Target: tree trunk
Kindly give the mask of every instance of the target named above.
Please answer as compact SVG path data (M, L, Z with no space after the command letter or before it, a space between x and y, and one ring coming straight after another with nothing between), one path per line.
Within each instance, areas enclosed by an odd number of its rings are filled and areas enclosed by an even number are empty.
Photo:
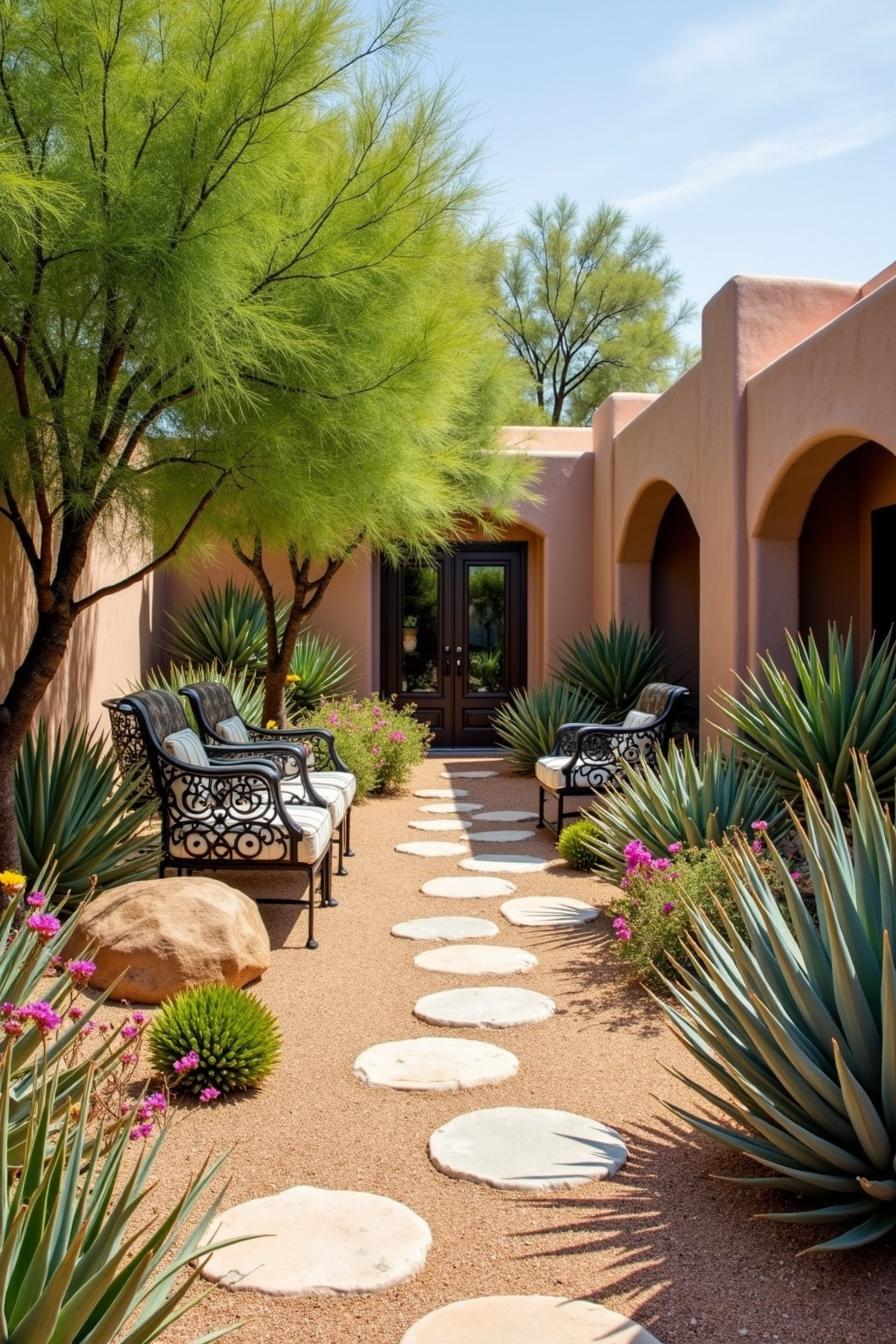
M41 613L28 650L16 672L5 701L0 708L0 868L18 869L21 861L15 819L14 796L14 774L19 750L31 726L35 713L65 654L76 615L70 600L58 598L52 608Z
M286 681L289 665L289 658L283 666L282 658L278 657L274 663L268 662L264 674L263 721L265 726L274 721L278 727L285 727L287 720L285 695Z

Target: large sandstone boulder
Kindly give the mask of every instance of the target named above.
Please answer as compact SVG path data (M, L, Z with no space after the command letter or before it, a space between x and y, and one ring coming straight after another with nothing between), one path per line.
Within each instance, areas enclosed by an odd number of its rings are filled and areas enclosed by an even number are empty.
M79 946L93 945L97 969L90 984L103 990L124 973L112 997L139 1003L158 1003L181 990L202 984L225 983L239 988L261 975L270 965L270 942L256 904L242 893L218 880L198 876L134 882L109 890L91 902L78 928Z

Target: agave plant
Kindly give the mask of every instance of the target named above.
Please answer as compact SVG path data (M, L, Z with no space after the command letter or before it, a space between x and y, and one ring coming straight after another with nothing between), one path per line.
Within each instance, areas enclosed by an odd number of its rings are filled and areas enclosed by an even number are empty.
M150 670L140 683L133 683L128 687L132 691L143 689L162 689L179 696L180 687L195 682L214 681L221 682L229 689L239 714L248 723L258 725L261 721L263 702L263 686L249 670L213 664L171 664L167 671L158 668ZM188 721L196 728L195 720L186 700L182 700Z
M497 711L494 721L497 740L508 748L509 760L519 772L532 773L539 757L550 753L559 727L566 722L600 722L601 708L590 693L558 682L550 682L527 689L512 692L506 704Z
M52 736L42 722L21 747L15 774L15 807L22 863L31 878L53 860L58 888L76 898L87 893L95 876L98 886L104 888L152 876L158 866L158 844L144 826L156 807L154 802L136 806L140 791L139 781L128 779L118 782L116 756L97 735L80 725Z
M167 614L170 625L164 643L173 661L182 663L215 664L221 667L257 669L264 665L266 654L266 612L261 594L250 584L238 585L229 579L223 587L213 586L201 595L181 615ZM279 603L277 609L278 627L285 618L285 604Z
M741 679L738 694L719 693L716 703L734 724L733 739L744 753L760 761L774 774L785 797L798 797L801 777L823 779L839 805L844 803L851 775L853 751L862 753L879 788L891 784L896 774L896 648L889 633L877 646L873 640L861 665L857 663L852 628L843 638L833 623L828 628L826 652L821 651L812 633L807 639L786 635L794 676L779 668L769 655L759 660L759 671Z
M657 755L655 765L623 763L624 777L618 787L598 792L587 814L597 827L592 837L582 841L594 852L596 869L617 879L625 873L624 847L630 840L639 840L655 853L664 854L670 844L678 842L696 848L719 842L729 832L747 827L754 821L766 821L773 834L783 819L784 809L772 779L760 764L743 760L734 753L726 753L718 743L706 743L698 761L689 738L680 746L673 743Z
M354 670L354 660L351 654L344 651L335 639L308 630L300 635L290 662L290 670L287 680L287 697L290 715L295 716L305 709L318 704L323 697L331 697L341 694Z
M832 792L823 784L820 803L805 783L802 788L803 825L794 816L817 905L817 922L811 917L782 857L770 848L786 894L786 914L775 898L755 856L743 841L727 872L744 933L721 911L722 935L702 912L694 911L688 948L695 970L680 970L684 986L667 985L678 1005L663 1005L682 1040L725 1094L671 1071L732 1122L706 1118L673 1105L671 1109L700 1131L758 1162L770 1174L739 1179L739 1183L783 1190L806 1199L809 1204L763 1217L806 1224L847 1223L846 1231L810 1248L818 1252L850 1249L870 1243L896 1227L896 973L891 939L896 923L896 827L877 796L869 764L855 760L856 794L848 798L849 826L838 813Z
M33 1106L23 1151L13 1164L20 1169L16 1180L9 1181L9 1147L2 1151L4 1188L0 1207L0 1315L8 1344L121 1344L149 1344L202 1298L190 1295L200 1272L198 1266L179 1278L206 1244L222 1198L220 1192L198 1218L194 1216L224 1162L206 1163L184 1194L171 1207L151 1212L146 1202L153 1189L149 1182L165 1131L147 1144L133 1167L128 1160L130 1122L122 1119L110 1135L90 1128L92 1076L87 1074L65 1108L61 1125L54 1130L53 1119L59 1110L58 1082L49 1077ZM10 1121L10 1064L7 1052L0 1103L0 1143L6 1142ZM231 1324L205 1334L194 1344L209 1344L238 1328Z
M587 692L604 708L609 721L622 717L648 683L662 679L667 664L661 635L648 632L625 620L617 622L615 617L605 629L592 626L561 646L557 675L568 684Z

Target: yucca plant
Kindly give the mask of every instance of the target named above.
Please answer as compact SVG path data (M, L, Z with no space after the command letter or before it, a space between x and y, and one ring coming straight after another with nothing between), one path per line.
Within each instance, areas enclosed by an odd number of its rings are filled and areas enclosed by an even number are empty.
M618 786L598 792L586 815L596 825L596 835L584 841L594 854L596 869L616 879L625 874L624 846L631 840L639 840L656 854L665 854L669 845L678 842L696 848L719 842L730 831L748 828L753 821L766 821L773 835L783 820L784 810L773 781L760 764L743 760L734 753L725 752L719 743L707 743L698 759L689 738L680 746L672 742L657 756L655 765L623 763L624 775Z
M354 660L351 654L343 650L335 639L306 630L300 635L290 662L290 671L287 677L287 702L290 716L294 717L309 707L316 706L323 697L335 697L343 691L354 670Z
M149 671L139 683L132 683L128 688L133 691L144 689L163 689L179 696L180 688L192 682L217 681L227 686L235 703L237 711L247 723L257 725L261 723L263 700L263 686L249 670L210 663L200 664L170 664L167 670L156 668ZM194 716L186 700L180 696L188 722L196 729Z
M508 758L516 770L531 774L539 757L549 754L560 726L567 722L601 722L601 707L590 693L558 682L549 682L537 686L512 692L506 704L497 711L494 720L496 737L508 750Z
M786 914L773 894L757 859L743 841L728 867L730 886L745 932L720 912L723 934L700 912L694 910L688 948L694 970L680 970L683 985L666 984L678 1005L663 1005L681 1039L722 1091L671 1071L728 1119L710 1119L673 1105L671 1109L698 1130L758 1162L769 1174L738 1179L739 1183L782 1190L805 1199L801 1206L762 1217L805 1224L847 1223L847 1230L810 1248L818 1252L862 1247L896 1228L896 968L891 937L896 924L896 827L877 795L871 766L858 757L853 763L857 792L847 798L849 826L839 814L832 792L822 784L820 803L807 783L802 786L803 824L793 815L817 905L817 922L811 917L782 857L771 849L786 895Z
M266 618L263 600L258 590L250 584L239 585L229 580L222 586L213 586L196 598L183 614L167 613L170 626L164 640L165 647L174 662L203 664L212 663L219 666L257 670L264 666L266 654ZM277 611L278 627L285 619L286 605L280 602Z
M56 1081L49 1077L35 1100L22 1153L11 1160L8 1146L11 1069L7 1052L0 1103L0 1150L2 1193L0 1204L0 1315L3 1340L13 1344L150 1344L205 1296L190 1296L200 1271L188 1268L211 1234L223 1192L195 1217L225 1159L206 1164L173 1206L152 1212L145 1203L154 1189L148 1182L163 1140L163 1130L145 1146L133 1167L128 1160L130 1120L123 1118L111 1132L97 1132L90 1123L92 1074L85 1075L66 1106L60 1127L53 1129L60 1099ZM193 1344L209 1344L238 1328L232 1324L205 1334Z
M220 1093L245 1090L259 1086L275 1067L280 1054L281 1038L275 1017L256 997L231 986L216 984L185 990L166 1002L153 1019L148 1036L151 1061L154 1067L181 1090L199 1094L209 1087Z
M843 638L833 623L828 628L826 651L819 648L813 633L807 638L786 635L794 673L780 669L769 655L759 660L759 671L741 679L737 694L720 692L715 701L733 723L732 738L744 754L761 761L773 773L785 798L798 797L801 777L824 780L839 805L843 805L851 776L853 750L862 754L879 789L891 785L896 775L896 648L889 633L877 645L873 640L863 661L857 660L852 629Z
M43 721L23 742L15 772L15 807L22 864L31 879L53 860L58 890L74 898L82 897L90 888L93 876L101 889L153 876L158 866L158 842L145 828L156 803L135 805L140 793L139 780L118 780L116 756L95 733L80 725L51 735Z
M563 681L590 694L603 708L609 721L622 718L648 683L662 679L665 673L666 659L661 635L646 631L626 620L618 621L614 617L604 629L593 625L561 646L558 669L554 673Z

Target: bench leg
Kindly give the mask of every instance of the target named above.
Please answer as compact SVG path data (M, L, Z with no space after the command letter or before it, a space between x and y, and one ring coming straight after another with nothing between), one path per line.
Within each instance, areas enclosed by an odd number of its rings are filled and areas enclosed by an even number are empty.
M563 828L564 820L564 796L562 790L558 793L558 807L556 832L558 839Z
M338 843L337 847L338 861L337 875L342 877L348 875L348 871L345 865L344 859L346 852L346 835L347 815L340 824L337 834Z
M544 828L545 824L545 792L543 787L539 784L539 804L537 828Z
M315 887L316 873L312 867L308 873L309 896L308 903L309 918L308 923L308 937L306 943L306 949L315 951L318 947L318 943L314 936L315 904Z
M339 903L332 897L332 878L333 864L332 841L325 859L320 869L321 892L320 907L336 907Z
M354 857L355 855L351 845L351 820L352 810L350 805L345 816L345 848L344 852L346 857Z

